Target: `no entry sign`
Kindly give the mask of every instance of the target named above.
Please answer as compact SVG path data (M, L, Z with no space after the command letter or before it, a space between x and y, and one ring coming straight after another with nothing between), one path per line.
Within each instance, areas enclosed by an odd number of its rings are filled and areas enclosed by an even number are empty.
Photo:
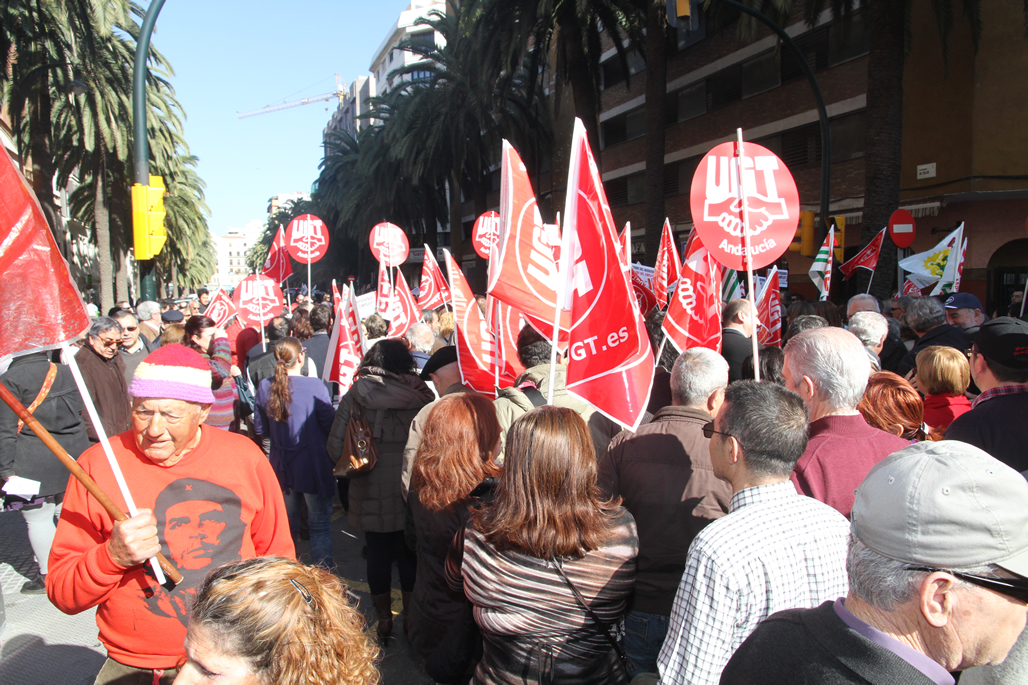
M375 259L387 267L398 267L405 261L409 253L409 243L407 237L401 228L392 223L385 222L374 225L369 237L370 248Z
M776 261L788 248L795 235L800 209L797 187L787 167L772 151L753 143L743 143L743 156L735 156L737 142L727 142L714 147L701 161L694 176L691 188L690 203L694 225L703 244L717 261L734 270L745 270L747 265L744 260L745 246L743 222L743 197L748 211L750 268L762 268Z
M916 235L916 222L914 217L909 211L902 209L897 209L890 217L888 225L888 232L891 240L897 247L904 248L910 247L913 243Z
M494 211L487 211L478 217L474 225L472 238L475 251L481 257L487 259L490 257L491 250L498 240L499 236L499 228L500 214Z
M293 219L288 226L286 240L288 252L296 261L306 264L310 264L319 260L326 254L329 241L329 237L327 228L321 219L311 214L304 214Z
M277 283L269 277L261 275L249 275L235 289L233 300L240 320L247 325L262 326L270 321L277 314L282 312L284 301L283 294Z

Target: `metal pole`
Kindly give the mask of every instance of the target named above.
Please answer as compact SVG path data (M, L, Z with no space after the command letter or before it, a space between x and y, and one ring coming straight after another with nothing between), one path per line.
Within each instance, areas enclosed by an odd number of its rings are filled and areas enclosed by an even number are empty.
M821 215L821 224L815 224L815 244L821 244L827 234L830 193L830 165L831 161L830 130L827 112L822 93L811 66L793 40L784 29L764 14L735 0L721 0L726 4L757 19L774 31L795 56L806 76L812 90L819 116L822 147L822 167L820 211Z
M133 77L133 120L134 142L134 182L143 185L149 185L149 149L146 120L146 100L145 83L147 71L146 66L151 34L158 15L166 0L153 0L145 13L141 26L135 53ZM140 273L140 297L144 300L157 300L153 260L143 260L138 262Z

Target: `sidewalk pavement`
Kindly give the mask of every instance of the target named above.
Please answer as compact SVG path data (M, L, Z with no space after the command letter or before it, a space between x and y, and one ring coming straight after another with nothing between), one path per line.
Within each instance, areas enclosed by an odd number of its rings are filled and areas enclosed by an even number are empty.
M75 616L67 616L52 606L45 595L21 595L19 589L36 568L23 517L17 512L0 513L0 579L6 611L6 627L0 635L0 683L23 685L91 685L107 654L98 640L94 609ZM333 539L337 573L346 579L351 590L361 598L359 608L366 618L369 631L374 631L376 619L368 591L365 562L361 555L364 537L351 531L341 510L337 510L333 518ZM403 634L399 583L394 570L393 613L397 615L392 636L385 646L379 666L383 682L392 685L432 685L432 680L425 675ZM309 543L301 540L298 551L303 555L309 551Z

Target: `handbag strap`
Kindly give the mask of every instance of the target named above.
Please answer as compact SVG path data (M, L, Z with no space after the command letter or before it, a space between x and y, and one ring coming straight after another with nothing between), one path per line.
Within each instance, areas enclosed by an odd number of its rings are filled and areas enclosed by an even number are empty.
M562 563L556 558L550 558L558 573L571 589L577 600L586 611L592 619L601 629L610 644L615 651L621 663L627 666L627 656L618 642L610 632L611 624L602 621L594 611L587 603L584 597L578 589L576 585L571 581L565 573L562 567Z
M45 399L48 395L51 389L57 374L57 365L50 363L45 379L37 396L27 409L28 413L33 413ZM19 419L16 432L20 433L25 424Z

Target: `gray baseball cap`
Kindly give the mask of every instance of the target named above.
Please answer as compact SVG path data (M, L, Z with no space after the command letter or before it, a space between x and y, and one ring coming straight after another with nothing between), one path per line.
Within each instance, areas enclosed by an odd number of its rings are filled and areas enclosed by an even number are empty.
M1028 483L1022 475L976 447L957 441L920 442L895 453L874 466L857 490L851 517L853 535L868 547L886 557L914 565L949 569L994 564L1019 575L1028 576Z

